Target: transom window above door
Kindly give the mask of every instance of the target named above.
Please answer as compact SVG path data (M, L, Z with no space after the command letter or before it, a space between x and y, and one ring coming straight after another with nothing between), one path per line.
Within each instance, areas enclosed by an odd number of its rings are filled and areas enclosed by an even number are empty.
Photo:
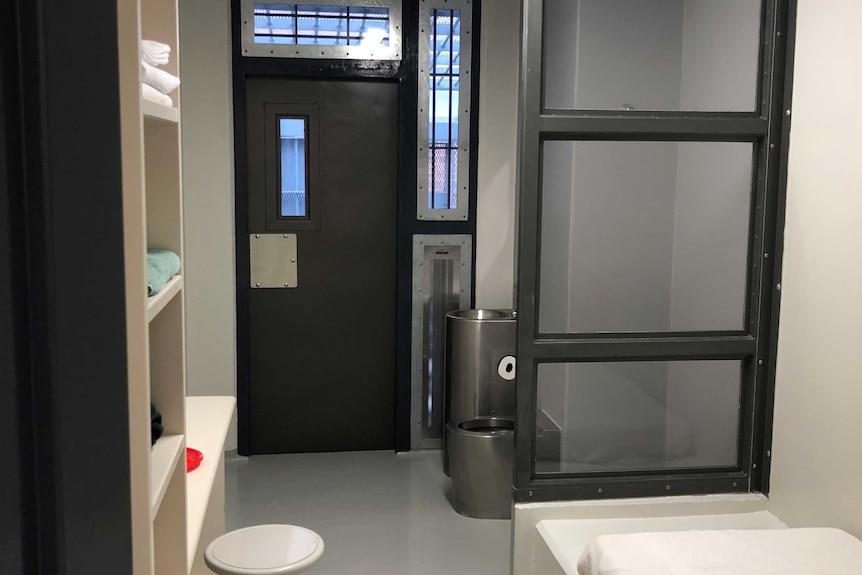
M299 4L242 0L242 44L244 56L295 58L401 60L401 3L396 0L319 0L313 4Z

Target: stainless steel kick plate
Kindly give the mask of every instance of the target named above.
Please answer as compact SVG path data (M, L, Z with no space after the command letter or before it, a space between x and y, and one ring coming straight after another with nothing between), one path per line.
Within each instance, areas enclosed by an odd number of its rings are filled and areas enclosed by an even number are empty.
M254 289L271 288L296 288L298 284L297 251L297 234L250 234L250 287Z

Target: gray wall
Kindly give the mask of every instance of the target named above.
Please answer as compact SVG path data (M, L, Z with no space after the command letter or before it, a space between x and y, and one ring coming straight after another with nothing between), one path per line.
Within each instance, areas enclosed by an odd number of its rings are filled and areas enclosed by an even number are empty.
M234 222L233 117L231 75L231 48L228 1L224 0L183 0L178 4L181 34L183 177L184 198L186 330L187 350L187 390L189 395L236 395L236 355ZM236 449L235 425L229 434L226 449Z
M491 0L484 3L481 26L478 171L476 253L476 308L509 309L513 307L515 225L515 181L517 134L518 64L520 51L520 0Z
M679 146L674 239L673 284L671 328L679 331L711 329L742 330L744 318L753 149L751 145L735 143L686 143ZM682 61L681 104L682 109L754 111L756 104L760 0L755 0L686 0ZM736 458L740 371L737 363L683 363L671 365L668 382L668 408L687 420L695 442L694 465L733 462ZM668 442L674 441L673 430L668 428Z
M598 142L584 143L550 142L545 145L543 176L542 279L540 325L543 332L585 332L663 330L669 327L677 145L673 144ZM564 108L597 108L676 109L679 102L683 7L682 0L669 0L659 3L633 3L620 0L581 0L577 2L559 0L548 5L546 98L549 106ZM626 400L636 393L664 401L667 371L664 365L595 364L586 366L548 366L540 371L539 406L567 430L563 443L564 459L596 459L582 439L587 431L601 437L617 421L634 417L639 404ZM655 453L664 451L664 420L656 410L653 435L647 439Z

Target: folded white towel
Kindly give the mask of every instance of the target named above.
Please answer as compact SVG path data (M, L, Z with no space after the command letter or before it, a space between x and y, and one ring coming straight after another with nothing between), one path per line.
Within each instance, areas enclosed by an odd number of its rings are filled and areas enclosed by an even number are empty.
M142 84L142 97L150 101L167 106L172 107L173 103L172 99L168 96L160 92L148 84Z
M169 61L171 49L169 45L149 40L141 40L141 52L143 61L153 66L166 65Z
M166 95L174 91L180 85L180 79L163 70L150 65L142 61L142 81Z

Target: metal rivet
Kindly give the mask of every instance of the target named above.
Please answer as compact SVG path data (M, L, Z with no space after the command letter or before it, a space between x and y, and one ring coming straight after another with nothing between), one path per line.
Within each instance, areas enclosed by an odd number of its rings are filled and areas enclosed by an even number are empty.
M528 495L531 497L533 496L533 492L532 491L528 491Z
M757 464L753 464L753 469L757 469L758 468Z
M289 287L289 283L284 283L284 287Z
M773 149L775 148L775 144L770 144L770 148Z
M780 36L778 37L782 36L782 32L780 30L778 33L777 31L777 36Z
M289 236L288 234L284 234L283 236L284 238L288 238Z
M779 282L776 286L776 289L780 291L781 289L781 285Z
M791 114L791 110L789 109L785 111L785 116L788 116L788 118Z
M255 284L257 288L258 286L258 289L261 285L259 282Z
M764 256L765 260L767 258L769 258L769 254L767 253L765 253Z
M762 360L758 360L758 363L759 365L763 365L764 363L765 362L761 359Z
M260 238L260 234L255 234L255 238Z
M768 450L766 453L767 457L771 457L771 450Z
M732 484L734 488L738 487L738 486L737 482L733 482L733 484Z
M670 491L671 490L671 486L669 485L666 486L666 491Z
M603 489L600 488L597 490L598 494L602 494L603 493Z

